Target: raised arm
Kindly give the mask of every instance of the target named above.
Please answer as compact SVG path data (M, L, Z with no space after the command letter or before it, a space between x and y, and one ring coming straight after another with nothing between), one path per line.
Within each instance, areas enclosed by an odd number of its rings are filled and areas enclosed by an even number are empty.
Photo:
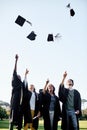
M25 87L29 88L28 87L27 76L27 75L29 72L29 70L27 68L25 72L24 83Z
M43 91L44 95L47 89L47 86L49 82L49 79L47 79L47 80L44 87Z
M28 68L27 70L26 68L25 75L25 79L27 79L27 75L29 72Z
M63 75L63 79L62 80L61 85L64 85L64 82L67 75L67 74L66 70Z
M17 71L17 67L18 55L16 53L15 58L15 62L14 71L18 72Z
M59 84L58 95L61 102L65 102L66 98L66 88L64 86L64 82L67 75L67 74L66 70L63 75L63 76L60 86Z

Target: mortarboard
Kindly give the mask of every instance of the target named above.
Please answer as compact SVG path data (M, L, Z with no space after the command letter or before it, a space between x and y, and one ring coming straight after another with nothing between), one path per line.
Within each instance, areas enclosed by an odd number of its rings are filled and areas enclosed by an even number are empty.
M48 42L53 41L54 41L53 36L53 34L48 34L47 40Z
M30 24L32 27L32 23L28 21L24 18L22 16L18 15L17 20L16 18L15 23L21 26L21 28L24 24L26 22Z
M47 40L48 42L53 41L54 41L54 37L56 40L57 38L61 38L61 37L60 33L58 33L54 36L52 35L54 34L48 34Z
M70 3L65 7L70 8Z
M37 36L33 30L32 32L26 37L32 41L33 40L35 40L36 36Z
M66 7L70 9L70 16L74 16L75 15L75 11L71 8L70 2Z
M70 9L70 15L73 16L75 15L75 11L72 9Z

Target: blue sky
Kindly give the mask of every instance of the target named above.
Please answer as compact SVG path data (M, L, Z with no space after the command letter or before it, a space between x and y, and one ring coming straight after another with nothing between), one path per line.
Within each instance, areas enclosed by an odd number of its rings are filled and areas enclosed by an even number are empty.
M15 54L19 54L18 67L18 72L22 77L23 81L25 69L27 68L29 69L28 82L29 84L33 83L35 86L37 91L41 88L43 88L45 83L46 79L49 78L50 82L53 83L56 89L56 95L58 91L58 87L62 79L62 76L65 70L68 74L66 79L71 78L73 79L75 83L74 88L78 89L81 94L81 97L87 99L87 91L86 84L87 78L86 80L87 71L86 66L87 68L87 13L86 15L87 9L87 0L72 0L74 1L68 0L14 0L16 1L8 0L9 1L4 0L0 0L0 36L0 60L1 58L0 67L0 71L1 75L0 82L0 100L6 101L10 102L11 92L11 83L12 75L14 67L15 59ZM18 15L20 15L32 22L32 26L31 26L27 23L25 23L23 27L18 26L15 22L16 19ZM47 42L47 37L49 33L53 33L55 35L59 32L62 37L59 39L57 39L53 42ZM37 36L35 41L31 41L25 37L32 31L36 31L34 32L38 35ZM69 3L71 3L71 7L75 10L75 15L74 17L70 17L69 10L66 6Z

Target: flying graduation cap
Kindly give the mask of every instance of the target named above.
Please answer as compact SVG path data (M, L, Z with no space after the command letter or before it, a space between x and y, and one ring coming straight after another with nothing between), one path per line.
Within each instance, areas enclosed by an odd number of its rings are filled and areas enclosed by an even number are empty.
M73 16L75 15L75 11L72 9L70 9L70 15Z
M52 34L48 34L47 41L49 42L54 41L54 37L55 39L60 38L61 38L60 32L59 34L58 32L55 36Z
M37 35L36 35L34 31L33 31L26 37L32 41L35 40Z
M48 42L53 41L54 41L53 34L48 34L47 40Z
M70 9L70 16L74 17L73 16L75 15L75 11L71 8L70 3L66 6L66 7Z
M24 18L22 16L18 15L17 20L16 18L15 23L22 27L24 24L26 22L30 24L32 27L32 23L28 21ZM48 42L53 41L54 41L54 37L56 40L56 38L60 38L61 37L59 33L54 36L53 34L48 34L47 40ZM27 36L28 39L32 41L36 39L37 33L36 35L34 31L30 31L32 32Z
M30 24L32 27L32 23L31 22L26 20L26 19L19 15L18 14L17 20L16 18L15 23L22 27L24 24L26 22Z

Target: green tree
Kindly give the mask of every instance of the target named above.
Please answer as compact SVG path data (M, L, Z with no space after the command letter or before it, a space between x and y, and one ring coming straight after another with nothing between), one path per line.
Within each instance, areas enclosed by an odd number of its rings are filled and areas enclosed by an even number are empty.
M4 109L0 106L0 119L3 120L3 118L8 118L8 116L6 110Z

